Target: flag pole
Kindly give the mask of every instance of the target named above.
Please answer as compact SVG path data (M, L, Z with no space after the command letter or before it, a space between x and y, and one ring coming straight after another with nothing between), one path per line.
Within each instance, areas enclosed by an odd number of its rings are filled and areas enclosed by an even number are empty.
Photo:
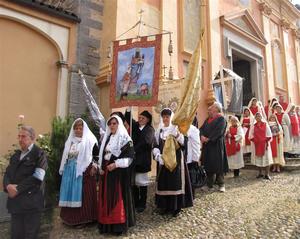
M130 126L130 137L132 137L132 125L133 113L132 108L134 107L130 106L130 113L131 111L130 116L130 124L129 122Z

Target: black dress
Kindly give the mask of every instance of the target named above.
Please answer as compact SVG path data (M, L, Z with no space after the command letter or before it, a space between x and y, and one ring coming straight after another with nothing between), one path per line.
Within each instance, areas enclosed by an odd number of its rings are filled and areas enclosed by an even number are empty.
M175 169L171 172L163 165L157 164L156 197L156 204L158 208L177 214L175 213L179 212L183 208L189 207L193 206L193 200L192 191L189 174L186 163L183 156L182 148L176 149L176 158L177 164ZM155 147L159 148L162 154L164 146L165 141L159 137L159 144Z
M135 210L133 202L131 186L131 179L132 169L130 165L128 168L117 168L113 171L109 172L107 168L108 165L115 162L119 158L134 158L134 152L132 142L128 142L125 146L122 147L120 156L116 158L113 154L109 161L103 159L102 170L104 170L104 174L100 178L99 188L98 219L98 225L100 233L113 233L120 234L126 232L128 228L135 225ZM109 141L109 138L106 143L106 145Z

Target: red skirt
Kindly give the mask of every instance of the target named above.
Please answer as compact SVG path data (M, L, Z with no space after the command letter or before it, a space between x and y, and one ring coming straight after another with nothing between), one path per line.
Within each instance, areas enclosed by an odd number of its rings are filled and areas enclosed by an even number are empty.
M273 136L273 138L271 142L271 145L272 157L277 157L277 136Z
M117 184L115 186L114 184L115 195L119 195L117 196L115 205L111 209L109 206L109 202L111 202L111 200L116 200L108 197L110 197L107 192L109 182L108 181L108 173L112 173L107 170L106 166L108 165L108 161L105 161L103 166L104 170L104 174L101 178L99 185L99 209L98 222L101 224L122 224L126 222L126 212L125 210L121 186L120 181L116 180Z

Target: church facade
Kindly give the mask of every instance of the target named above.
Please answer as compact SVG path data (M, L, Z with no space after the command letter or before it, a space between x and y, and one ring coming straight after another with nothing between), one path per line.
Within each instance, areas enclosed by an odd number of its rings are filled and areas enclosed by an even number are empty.
M219 71L221 66L232 70L243 78L243 100L244 106L254 95L266 105L269 98L283 95L287 102L300 103L300 61L299 42L300 36L297 23L300 18L300 13L290 0L267 0L263 1L257 0L195 0L191 1L181 0L162 1L158 0L142 0L138 1L128 0L104 0L103 28L100 71L97 80L100 94L99 101L101 109L106 116L113 110L109 106L109 97L111 58L107 58L107 49L113 40L132 26L140 19L139 11L143 9L142 20L154 28L141 27L142 36L158 33L157 29L171 31L174 52L170 60L168 53L168 45L169 41L168 37L163 37L162 48L159 105L147 109L157 114L163 106L171 107L177 104L180 97L180 87L184 79L191 56L199 38L201 28L205 28L202 52L202 88L198 116L201 122L206 116L207 106L214 101L214 93L212 89L212 80ZM167 75L171 65L174 77L171 81ZM121 37L135 37L136 32L129 32ZM134 106L136 115L141 110ZM155 117L155 123L158 123L158 117Z

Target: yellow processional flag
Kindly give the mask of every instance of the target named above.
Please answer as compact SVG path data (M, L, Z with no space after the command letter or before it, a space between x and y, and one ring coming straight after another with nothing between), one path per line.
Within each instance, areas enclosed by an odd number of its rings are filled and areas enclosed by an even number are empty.
M176 156L176 150L180 147L174 136L170 135L166 139L163 150L162 158L164 162L164 166L171 172L175 169L177 165Z
M200 96L201 76L201 53L202 33L201 35L196 48L194 51L189 64L186 77L184 81L184 85L182 89L182 97L181 102L173 118L172 123L178 126L179 130L182 134L186 135L189 128L192 123L196 113L198 106Z

